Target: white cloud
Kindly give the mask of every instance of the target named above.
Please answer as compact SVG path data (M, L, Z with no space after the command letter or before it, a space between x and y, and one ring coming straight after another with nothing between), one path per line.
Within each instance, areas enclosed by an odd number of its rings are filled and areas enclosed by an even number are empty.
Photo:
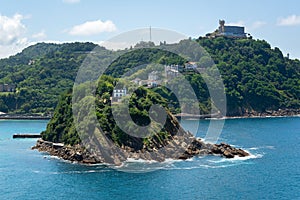
M123 42L119 42L105 41L102 41L98 42L94 42L100 46L102 46L106 48L106 49L113 50L117 50L129 48L132 46L133 46L137 43Z
M72 4L79 3L81 1L79 0L63 0L64 3Z
M10 17L0 15L0 45L10 45L18 41L18 40L24 33L26 29L25 25L23 24L22 23L23 16L19 14L15 14L14 16L10 18Z
M264 27L266 24L267 26L267 23L263 21L256 21L251 24L248 24L245 26L247 31L249 32L254 31L257 29Z
M258 21L254 22L251 26L251 30L257 29L262 27L267 24L266 22L262 21Z
M277 22L277 25L282 26L293 26L300 25L300 16L295 15L291 15L285 18L279 18Z
M26 27L22 22L22 20L28 18L28 17L18 14L13 15L15 16L10 17L2 15L0 15L0 58L8 57L8 56L16 54L29 45L29 41L28 40L24 35L26 31Z
M0 45L0 58L5 58L20 52L25 48L31 45L33 43L31 43L26 39L28 38L24 38L20 39L14 43L10 45Z
M85 36L94 35L104 32L112 32L117 30L116 26L115 25L112 21L109 20L105 21L98 20L94 21L88 21L82 24L74 26L68 33L71 35Z
M43 39L47 38L47 36L44 30L43 30L40 32L32 35L32 38L39 40L43 40Z

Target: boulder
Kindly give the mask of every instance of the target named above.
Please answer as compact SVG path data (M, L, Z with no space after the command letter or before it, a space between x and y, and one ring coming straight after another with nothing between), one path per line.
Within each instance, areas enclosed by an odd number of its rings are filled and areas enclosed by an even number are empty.
M234 158L234 156L230 151L226 150L225 150L223 154L224 157L229 158Z

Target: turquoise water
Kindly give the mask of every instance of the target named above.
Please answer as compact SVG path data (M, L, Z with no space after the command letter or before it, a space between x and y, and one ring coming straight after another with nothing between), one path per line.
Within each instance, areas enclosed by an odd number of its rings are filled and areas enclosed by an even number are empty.
M30 150L30 147L34 145L36 139L12 139L12 133L38 133L46 128L47 121L22 121L4 120L0 121L0 199L139 199L300 199L300 117L291 118L239 119L226 120L225 126L219 142L224 141L246 149L254 155L249 159L240 159L228 160L218 157L195 158L188 161L175 162L169 161L162 164L153 163L149 166L158 170L145 173L127 173L104 166L86 166L68 163L39 152ZM202 136L208 125L209 121L184 121L183 125L189 130L193 130L196 124L200 122L200 131L197 135ZM148 168L144 162L130 165Z

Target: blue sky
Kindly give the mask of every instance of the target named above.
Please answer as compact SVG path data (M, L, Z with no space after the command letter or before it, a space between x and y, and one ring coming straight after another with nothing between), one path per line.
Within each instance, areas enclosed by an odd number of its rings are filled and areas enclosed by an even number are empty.
M0 0L0 57L5 57L19 51L23 48L31 44L42 41L64 42L79 41L88 41L97 42L104 41L112 37L124 32L139 28L143 28L151 26L159 28L172 30L194 38L205 35L206 33L214 31L218 26L218 19L225 19L227 24L234 24L246 26L246 31L258 39L263 39L271 43L272 47L279 47L285 54L289 52L292 58L300 58L300 1L294 0L280 2L268 0L241 1L233 0L229 1L219 0L210 1L194 0L176 1L163 0L141 1L133 0L119 1L113 0L109 1L95 0L8 0Z

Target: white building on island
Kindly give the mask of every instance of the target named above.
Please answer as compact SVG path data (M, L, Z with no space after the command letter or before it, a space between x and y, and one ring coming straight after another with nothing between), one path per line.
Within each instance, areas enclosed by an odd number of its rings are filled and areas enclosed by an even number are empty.
M113 92L112 98L112 102L120 102L122 97L127 96L127 90L125 87L121 89L114 89Z

